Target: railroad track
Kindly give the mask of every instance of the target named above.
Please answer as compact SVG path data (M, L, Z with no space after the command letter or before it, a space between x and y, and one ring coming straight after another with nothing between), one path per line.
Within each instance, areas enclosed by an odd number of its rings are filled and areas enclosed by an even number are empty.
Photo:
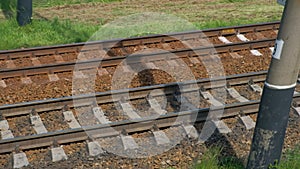
M0 140L0 153L9 153L16 151L18 155L23 156L22 151L45 147L54 147L51 151L57 150L60 154L62 149L58 145L91 140L115 137L121 138L124 149L129 150L138 148L132 141L131 133L137 133L151 131L158 145L159 140L165 138L165 135L161 136L157 136L162 133L164 128L174 127L186 132L185 134L189 137L197 140L199 136L197 130L191 125L195 122L200 123L208 120L213 123L221 133L231 132L222 121L213 116L208 116L210 110L209 106L213 106L213 112L224 109L224 113L218 116L218 118L229 118L238 116L249 123L249 115L258 112L259 100L255 99L249 100L233 91L237 87L241 85L245 85L252 89L254 93L261 93L261 86L256 84L263 83L266 77L266 72L260 72L228 76L226 84L220 83L225 79L201 79L196 82L175 83L136 88L129 90L131 97L129 100L120 98L120 100L112 100L111 94L122 96L127 90L97 93L93 100L90 95L63 98L8 105L0 106L0 110L2 114L1 129L1 134L8 136L11 132L9 126L3 128L5 119L16 116L29 115L30 119L36 120L31 124L38 134L13 138L12 137ZM70 125L70 129L49 132L45 132L40 128L42 123L38 123L41 113L54 110L65 113L69 112L65 117L65 121ZM120 121L110 121L99 105L116 102L121 105L123 112L130 118ZM130 110L122 105L128 104L133 101L146 98L151 108L156 111L156 115L145 116L134 115L134 108ZM80 123L73 110L75 106L80 107L88 106L93 112L96 118L100 122L93 125L81 126ZM177 99L177 104L182 104L185 109L169 112L154 104L155 100L162 95L165 95ZM223 107L220 100L208 92L216 88L224 88L236 101L233 103L227 104ZM185 98L184 93L200 92L202 99L206 99L209 104L203 108L200 108ZM298 106L300 103L300 94L295 92L294 99L294 105ZM178 94L178 86L188 86L185 90ZM61 160L65 158L65 155L58 157L54 155L52 159L58 158ZM190 88L189 86L197 82L197 87ZM87 144L94 147L97 142L89 141L93 143ZM165 92L153 92L161 90ZM254 122L250 121L253 127Z
M281 22L272 22L268 23L265 23L230 27L226 27L213 29L209 29L201 31L194 31L178 33L173 33L165 35L152 35L148 36L123 39L110 40L104 41L100 41L85 43L79 43L73 44L43 47L32 48L17 50L0 51L0 61L11 61L24 58L32 58L32 65L36 65L35 63L42 62L44 61L37 61L40 57L45 56L54 55L57 56L49 60L61 62L70 60L74 60L74 57L69 58L58 55L69 53L74 53L81 52L83 46L84 51L101 50L120 48L118 49L122 51L121 48L133 46L152 44L173 42L176 41L184 41L215 37L220 37L242 35L247 33L252 35L248 37L250 41L251 40L258 40L270 38L274 38L274 33L276 36L280 23ZM238 41L245 41L247 37L238 36L237 39L241 39ZM130 54L129 50L122 55ZM268 31L273 31L266 34L262 34ZM204 44L200 42L200 46L205 45L206 41ZM12 65L7 67L14 67L12 62L10 65ZM120 53L117 52L116 56L120 56ZM223 42L220 39L219 43L223 43L227 40ZM112 51L108 54L114 55ZM216 44L212 41L213 45Z
M14 165L22 164L24 159L26 164L26 157L23 152L32 149L47 147L51 147L53 161L59 161L67 158L66 157L60 145L87 141L88 149L91 156L104 152L99 150L99 140L107 138L117 138L122 141L123 151L132 151L138 149L137 144L132 143L134 139L131 134L151 131L153 135L156 144L171 144L171 139L166 138L166 135L161 136L165 128L173 127L173 130L182 130L182 134L194 140L199 139L199 135L193 123L202 123L206 121L210 121L212 125L215 125L219 132L225 134L231 131L221 119L231 118L239 116L244 122L247 129L253 128L255 123L248 115L257 113L259 104L259 99L249 100L243 96L231 95L237 100L233 103L224 105L220 105L219 99L212 96L206 98L210 90L217 88L224 88L229 93L236 87L242 85L246 85L259 95L262 89L258 84L264 82L267 71L238 75L234 75L227 77L227 84L218 83L224 79L214 79L212 83L210 79L202 79L197 81L198 88L189 88L178 95L177 86L190 86L195 82L190 82L179 84L174 83L170 84L151 86L131 89L130 92L133 97L128 100L112 100L111 94L120 95L128 91L122 90L110 92L96 93L96 103L89 95L63 98L1 106L0 110L2 114L1 129L1 134L8 136L10 131L9 125L5 128L5 119L10 118L15 116L30 115L30 119L36 119L31 125L37 132L41 130L41 123L37 123L40 113L50 111L57 110L61 112L69 112L66 118L73 117L65 120L70 125L70 129L61 130L49 132L42 132L37 134L19 137L3 139L0 142L0 154L14 152L14 157L22 156L21 160L14 159ZM117 102L121 104L126 104L133 100L146 99L159 116L155 115L144 117L140 117L134 118L134 115L128 115L129 119L118 121L109 121L101 109L99 105L104 104ZM149 100L154 100L161 95L165 95L177 98L185 93L196 92L201 92L201 97L207 100L216 112L224 109L224 113L218 115L219 120L214 116L209 115L210 110L209 105L203 108L199 108L189 101L183 96L178 102L188 108L179 111L169 112L150 104ZM102 114L95 117L101 122L95 125L81 126L79 121L73 113L74 103L77 103L76 107L90 106L96 116L96 112ZM297 106L300 105L300 94L295 92L294 99L294 109L297 110ZM150 92L159 89L165 92L151 93L151 97L148 96ZM128 113L129 109L123 107L123 112ZM78 124L74 128L74 122ZM90 149L96 148L94 152ZM163 141L161 139L168 139ZM242 96L245 100L241 99Z
M208 71L203 62L216 64L214 61L219 58L223 61L218 64L223 64L226 75L243 73L260 70L266 70L269 63L274 43L274 39L263 40L235 43L220 45L214 47L204 47L192 49L178 50L167 52L162 52L139 54L134 55L129 58L124 56L107 58L102 60L100 59L95 59L84 61L61 63L23 68L7 69L0 70L0 88L3 88L1 104L9 104L33 100L38 100L57 97L68 96L72 95L74 84L91 80L95 81L94 85L87 89L94 89L96 92L112 90L112 84L110 83L115 75L121 72L126 72L130 75L138 65L144 65L149 71L139 73L137 77L133 79L131 87L135 87L168 83L174 81L164 77L168 76L159 69L168 67L175 72L182 70L182 65L191 72L196 79L209 77ZM151 81L147 79L150 76L156 76L161 78ZM16 99L11 99L11 93L16 90L20 93L14 93ZM90 92L94 92L85 90L79 93ZM245 68L239 70L239 66ZM85 84L74 85L80 86ZM256 55L258 52L260 55Z
M97 104L111 103L115 102L112 99L112 95L121 96L129 92L132 99L139 99L144 98L152 91L156 90L160 91L164 91L164 93L158 92L159 93L152 96L166 95L165 94L169 95L174 93L174 88L178 90L178 86L182 86L193 87L190 91L195 91L200 90L199 87L203 90L210 90L213 88L225 87L224 85L234 86L239 85L246 85L249 83L253 82L255 83L264 82L266 75L266 71L262 71L260 72L255 72L244 74L235 75L227 76L226 79L223 78L209 79L200 79L195 82L194 81L183 83L185 82L179 82L149 86L140 87L136 88L128 89L123 89L112 91L101 92L95 93ZM72 109L74 100L78 100L78 102L83 102L79 106L90 105L90 98L94 96L94 95L85 95L73 96L36 101L21 103L14 104L10 105L4 105L0 106L0 110L2 117L6 117L24 115L29 114L33 108L36 112L40 112L52 110L60 110L66 106ZM194 88L196 83L198 88ZM223 83L226 80L226 84ZM260 89L256 89L257 92ZM217 82L222 82L220 84Z
M136 59L130 59L130 62L127 62L127 65L124 65L124 69L130 69L130 64L148 63L152 63L166 59L170 61L175 60L179 58L184 58L191 59L191 63L201 63L201 56L207 56L217 54L230 53L232 57L243 57L236 53L238 52L248 50L254 55L258 53L258 55L263 55L257 50L261 49L270 48L270 53L272 52L275 40L276 39L264 39L266 40L253 41L213 46L215 47L205 47L190 49L170 51L171 52L159 52L147 54L138 54L130 56ZM24 83L31 83L30 76L47 74L50 81L57 80L59 79L56 74L64 72L73 72L76 65L77 69L78 67L76 74L84 74L80 71L91 69L97 69L99 75L107 74L106 68L111 67L116 67L126 59L126 56L121 56L119 57L108 58L102 59L95 59L84 61L76 61L64 63L52 64L40 66L35 66L31 67L10 69L4 69L0 70L0 76L2 87L6 87L5 81L3 79L15 78L16 77L26 79ZM172 62L168 64L172 64Z
M13 161L16 168L28 165L27 158L23 151L51 146L52 161L59 161L67 158L59 145L87 141L89 152L93 157L93 149L95 149L94 155L102 152L101 147L95 139L114 138L120 138L122 144L121 149L130 151L138 148L131 134L151 131L156 144L168 144L172 142L164 133L164 129L173 127L194 140L198 140L199 134L193 125L194 121L198 123L204 122L209 116L209 120L222 134L231 131L219 118L228 118L238 116L251 124L245 124L247 128L253 127L254 122L250 120L248 114L257 113L262 84L266 77L266 71L253 73L226 76L226 84L223 78L211 79L200 79L196 81L180 82L148 86L95 93L95 95L80 95L7 105L0 106L0 127L1 131L0 150L1 154L13 153ZM0 88L11 88L7 84L7 80L18 78L22 84L28 85L34 82L33 77L42 75L52 83L60 80L58 75L66 72L71 74L80 81L85 79L85 74L92 70L97 73L99 78L108 74L108 69L119 66L127 58L127 64L121 66L124 71L131 69L136 64L145 64L148 69L155 69L155 63L161 61L165 64L180 66L176 59L187 60L194 65L201 64L202 59L212 61L215 55L227 55L233 58L241 58L243 51L257 57L271 54L279 24L279 22L208 30L203 31L208 39L216 43L212 46L202 43L203 47L197 47L200 43L188 50L182 43L180 49L172 50L171 43L194 42L204 38L199 31L173 34L165 36L155 35L147 37L132 38L124 40L116 40L96 42L85 44L77 44L0 52L0 61L6 68L0 70ZM107 52L109 57L100 58L87 56L86 60L76 61L77 53L82 52L89 52L99 50ZM154 53L134 54L130 56L138 46L150 47L154 44L163 46L159 48L170 51L161 51ZM64 123L59 131L53 125L49 128L44 123L47 117L55 117ZM229 97L225 102L218 98L218 93L214 93L214 89L223 89ZM151 111L141 114L136 109L140 103L144 107L149 107ZM224 114L210 117L208 112L213 109L215 111L222 110L224 105ZM86 111L91 112L88 116L91 121L84 122L84 118L80 120L81 113ZM294 97L295 105L298 105L300 96L297 92ZM167 106L161 105L161 97L166 97ZM202 104L194 103L193 98L200 99ZM19 134L15 134L13 129L22 128ZM248 93L239 94L246 88L250 89ZM23 62L29 64L19 65L15 63ZM22 134L28 127L33 129L26 132ZM48 119L54 123L58 123L54 119ZM50 58L51 63L43 60ZM112 105L117 105L112 112ZM267 31L272 32L268 38ZM103 105L109 108L102 110ZM169 43L167 47L161 43ZM128 93L130 98L125 97ZM21 121L22 125L16 123Z
M227 43L225 44L232 43L224 36L234 36L238 39L242 40L237 40L232 42L240 42L254 40L259 40L271 38L275 38L279 25L279 22L270 23L251 25L206 30L202 32L208 37L218 37L222 39L219 43L215 43L203 45L204 42L200 43L196 43L197 39L203 41L203 35L200 31L163 35L156 35L144 37L124 39L122 40L116 40L77 44L46 47L17 50L4 51L0 52L0 67L6 69L16 69L24 67L28 67L28 69L37 69L42 66L50 68L51 64L60 63L65 63L60 66L69 65L77 61L81 59L76 57L80 52L85 53L90 52L93 54L86 54L91 56L82 55L84 59L106 58L105 61L112 60L109 56L120 57L125 57L143 49L143 48L136 46L149 44L166 43L160 47L159 46L149 47L150 48L161 48L167 50L183 50L189 48L196 48L199 46L208 46ZM167 44L176 41L180 43L180 45L172 48L162 46L171 46ZM135 49L130 50L131 52L114 52L111 50L125 51L125 48L130 46ZM257 35L257 38L250 38L254 35L248 36L250 40L242 34L245 33ZM266 37L261 34L262 31L273 31ZM184 45L184 41L193 46ZM193 39L192 43L187 41Z
M70 59L60 60L62 59L49 59L53 64L32 64L28 67L16 66L9 66L10 68L0 69L0 87L5 88L9 88L18 86L20 91L25 90L24 85L30 86L29 84L41 85L42 89L46 82L52 84L51 89L60 88L62 82L65 86L67 80L72 80L73 78L82 79L86 78L92 71L98 81L111 81L109 76L113 76L116 67L125 60L132 62L122 66L124 72L131 71L135 64L144 63L148 69L156 69L156 63L161 62L170 66L181 66L176 60L180 59L184 59L187 65L197 65L194 71L201 72L207 71L201 69L201 63L205 57L212 54L225 55L229 55L228 57L235 59L243 57L243 55L262 56L268 55L269 56L273 49L274 39L265 39L260 36L260 40L241 42L226 44L219 44L214 47L210 46L187 49L182 49L167 51L162 51L150 53L134 54L129 57L137 59L128 59L127 55L103 58L95 58L87 60L81 60L77 61ZM28 49L1 52L0 57L3 56L3 62L11 62L6 59L11 58L20 63L27 62L21 58L33 59L30 57L37 58L34 56L45 56L52 55L44 51L56 51L55 57L57 57L57 53L64 53L68 55L66 49L70 47L71 52L75 45L77 49L85 44L75 44L73 45ZM252 32L256 34L262 31L270 31L274 33L278 28L279 23L271 23L238 27L215 29L204 31L209 37L225 35L230 35L235 36L240 35L244 32ZM155 39L160 42L165 40L159 40L159 35L137 38L122 40L122 46L131 46L141 41L146 40L142 43L150 43L151 40L154 44ZM96 42L86 45L88 47L80 50L92 51L95 44L99 50L99 44L111 45L118 41L105 41L101 42ZM189 32L185 33L171 34L181 39L198 37L193 34L198 32ZM110 85L100 86L98 91L108 90ZM195 75L195 78L201 78L209 76L202 73ZM53 96L47 96L47 98L52 97L58 97L63 95L57 95ZM245 72L236 72L240 74ZM33 63L37 61L29 61ZM64 89L68 91L72 89ZM10 99L6 99L11 103ZM40 92L40 89L35 90ZM60 81L59 84L55 82ZM96 86L99 86L97 82ZM160 37L165 39L165 37ZM74 71L75 66L76 70Z

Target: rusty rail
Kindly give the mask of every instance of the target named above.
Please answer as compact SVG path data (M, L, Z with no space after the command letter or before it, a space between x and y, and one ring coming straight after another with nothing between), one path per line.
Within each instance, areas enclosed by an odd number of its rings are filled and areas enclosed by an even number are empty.
M267 39L265 40L261 40L245 42L228 44L207 47L203 47L191 49L175 50L167 52L159 52L147 54L137 54L129 56L132 57L140 58L136 60L132 59L131 63L137 63L142 62L145 60L152 62L153 61L159 60L162 58L174 59L178 58L199 57L204 55L208 55L220 53L233 52L237 52L241 50L256 49L271 47L274 45L275 39ZM97 68L104 68L114 66L116 66L122 62L127 56L120 56L118 57L114 57L99 59L87 60L89 61L68 62L38 66L29 67L13 69L4 69L0 70L0 79L10 78L15 77L22 77L43 74L49 74L61 72L72 72L75 66L81 70Z
M83 43L78 43L61 45L21 49L12 50L0 51L0 61L5 60L21 58L26 57L37 57L47 55L57 55L65 53L80 52L83 48L88 51L91 50L100 50L112 48L112 47L117 48L137 45L146 44L175 41L180 40L186 40L198 38L203 38L204 34L206 37L223 36L232 35L240 33L246 33L263 31L272 30L278 30L280 22L270 22L268 23L264 23L247 25L230 27L226 27L196 31L183 32L177 33L172 33L164 35L154 35L138 37L123 39L116 39L112 40L98 41Z

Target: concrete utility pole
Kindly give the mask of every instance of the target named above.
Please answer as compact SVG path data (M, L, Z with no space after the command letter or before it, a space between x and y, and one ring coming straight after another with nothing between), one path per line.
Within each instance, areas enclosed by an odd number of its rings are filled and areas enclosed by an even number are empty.
M270 66L261 101L253 140L247 166L247 169L268 169L269 166L279 162L281 156L284 139L289 116L290 108L294 91L296 84L299 71L300 63L300 0L287 0L281 22L280 28Z
M31 22L32 12L32 0L18 0L17 3L17 21L20 26L23 26L29 24Z

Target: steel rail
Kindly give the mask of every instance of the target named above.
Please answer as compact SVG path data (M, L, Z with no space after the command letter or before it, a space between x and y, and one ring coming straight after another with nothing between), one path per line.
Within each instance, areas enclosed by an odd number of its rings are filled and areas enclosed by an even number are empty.
M47 55L58 55L64 53L76 52L80 52L84 48L85 51L94 50L103 50L113 48L117 48L137 45L146 44L165 42L169 42L179 40L186 40L198 38L208 37L229 35L233 35L239 33L246 33L263 31L272 30L276 30L279 28L280 22L275 22L263 23L229 27L225 27L203 30L174 33L167 34L163 35L153 35L138 37L123 39L116 39L112 40L98 41L83 43L78 43L61 45L41 47L11 50L0 51L0 60L5 60L21 58L26 57L37 57Z
M210 55L227 52L236 52L241 50L252 49L256 49L270 47L274 45L275 39L267 39L263 40L251 41L246 42L227 44L205 47L195 48L191 49L175 50L167 52L159 52L147 54L138 54L130 55L129 57L125 56L114 57L84 61L62 62L64 63L51 64L39 66L28 67L13 69L4 69L0 70L0 79L3 79L15 77L21 77L37 75L42 74L49 74L61 72L73 71L76 65L76 70L83 70L97 68L104 68L118 65L127 58L138 58L136 59L128 59L128 63L140 63L144 61L151 62L159 60L162 60L162 58L174 59L192 57L200 57L204 55Z
M39 148L52 146L54 142L60 144L66 144L81 141L85 141L90 139L88 138L96 138L113 137L119 135L122 130L125 130L129 133L146 131L151 129L155 123L159 128L164 128L172 126L179 126L185 123L194 123L189 117L196 117L195 122L203 122L210 119L207 119L209 111L214 111L223 110L223 108L219 109L210 110L209 108L202 108L189 111L181 112L175 112L160 116L159 118L155 117L150 117L139 119L134 121L127 120L103 125L87 126L83 128L74 129L70 129L62 131L59 131L42 134L14 138L0 141L0 153L9 153L13 151L18 147L22 150L26 150L35 148ZM224 112L219 118L228 118L240 115L242 110L244 115L250 114L257 113L259 106L260 101L258 100L242 103L238 103L225 105ZM300 102L300 94L296 94L294 96L294 100L298 105ZM185 122L181 121L177 121L178 117L185 119ZM89 135L86 135L88 131Z
M62 110L65 105L71 108L75 107L73 104L76 100L76 106L82 106L93 105L96 99L96 104L102 104L113 103L112 95L117 96L121 96L127 93L131 94L130 95L130 100L145 98L150 92L153 97L157 96L174 94L174 93L179 85L184 89L188 89L180 92L193 92L198 91L201 89L208 90L214 88L225 87L225 85L231 85L231 86L247 84L251 80L254 82L263 82L266 77L267 71L263 71L259 72L255 72L243 74L233 75L227 76L226 79L223 77L212 79L207 78L205 79L200 79L196 81L181 82L148 86L128 89L112 90L113 91L100 92L93 94L87 95L89 94L83 95L71 96L59 98L27 102L0 106L0 114L4 117L9 117L21 115L25 115L29 114L34 109L37 113L41 112L57 110ZM156 90L157 91L164 91L164 93L158 92L152 92ZM198 88L195 88L195 84L197 84Z

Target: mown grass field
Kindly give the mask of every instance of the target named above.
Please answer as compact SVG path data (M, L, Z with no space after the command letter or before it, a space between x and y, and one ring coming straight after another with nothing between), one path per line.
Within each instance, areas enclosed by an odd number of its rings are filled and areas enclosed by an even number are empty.
M253 0L254 1L238 0L193 0L189 1L181 0L170 1L166 0L150 0L152 1L132 0L67 0L63 1L55 0L46 0L34 1L33 19L32 24L22 27L18 27L15 20L16 0L2 0L0 4L1 9L0 14L0 28L2 43L0 43L0 50L49 45L70 43L83 42L89 40L92 35L99 30L107 33L98 37L101 39L107 39L134 36L155 33L165 33L191 30L191 26L187 27L181 25L176 22L157 22L150 19L147 23L139 24L139 20L132 25L122 21L121 17L129 16L135 14L147 12L164 13L181 19L193 25L193 29L200 29L264 22L280 20L283 7L277 5L275 1ZM109 24L118 19L118 26L109 27L103 28L103 26ZM127 30L136 30L131 32ZM126 28L131 25L130 29Z
M122 0L66 0L62 1L56 0L40 0L38 1L33 1L33 7L50 7L62 5L83 4L81 3L103 3L116 2L120 1L119 2ZM16 8L17 1L15 0L2 0L0 3L0 5L1 9L8 10L14 10L15 6Z

